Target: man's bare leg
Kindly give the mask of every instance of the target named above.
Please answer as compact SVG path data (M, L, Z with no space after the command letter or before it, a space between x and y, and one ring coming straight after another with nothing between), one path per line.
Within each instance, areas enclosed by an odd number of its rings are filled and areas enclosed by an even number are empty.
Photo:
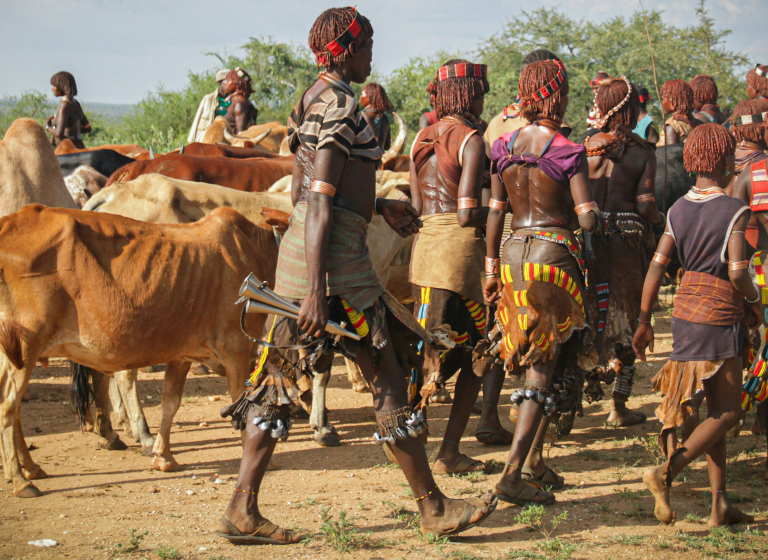
M541 432L544 406L526 398L520 405L513 441L499 484L515 494L519 495L528 485L522 480L521 471L534 443ZM527 370L525 386L547 388L551 386L556 360L552 359L545 364L536 364ZM546 499L548 502L554 499L553 495L547 493Z
M439 490L431 472L424 446L420 438L407 437L403 440L396 440L396 444L390 446L408 482L415 497L429 496L417 502L423 525L434 531L449 529L454 527L462 513L468 505L466 501L449 499ZM385 347L380 351L381 367L374 370L371 353L365 348L358 353L356 359L364 376L368 380L373 396L374 407L376 411L393 411L408 405L406 378L398 363L391 343L387 343ZM468 524L475 524L489 513L492 497L489 492L482 498L486 505L475 509L471 515ZM387 340L391 339L387 332Z
M513 435L501 425L498 413L498 404L505 377L505 372L502 364L495 364L483 379L483 405L482 412L475 435L478 441L492 445L510 445Z
M697 427L686 441L684 446L677 450L668 449L669 459L663 465L646 471L643 478L656 500L655 513L658 519L665 523L674 523L675 515L670 506L668 489L675 477L689 464L703 453L707 453L708 467L713 497L712 513L710 519L710 525L719 525L752 521L753 517L739 511L728 502L725 485L726 456L725 435L739 420L741 408L741 385L742 369L740 357L726 359L718 373L703 383L707 400L708 418Z
M479 471L484 469L484 464L480 461L475 461L469 465L467 456L459 452L459 445L466 428L481 386L481 378L477 377L472 370L471 358L464 360L455 384L455 397L450 413L443 440L435 462L441 462L449 472L460 472ZM468 464L460 469L456 470L463 461Z

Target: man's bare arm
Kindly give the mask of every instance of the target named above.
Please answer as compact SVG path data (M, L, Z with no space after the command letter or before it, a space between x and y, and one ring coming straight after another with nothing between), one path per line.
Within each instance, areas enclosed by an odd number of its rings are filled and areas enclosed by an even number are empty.
M571 193L576 207L586 203L594 202L589 181L589 171L587 159L585 156L576 174L571 178L570 183ZM597 227L600 211L596 206L592 211L578 215L578 219L580 227L587 231L592 231Z
M458 223L463 227L482 227L486 224L489 208L481 206L483 173L485 165L485 145L483 140L475 133L467 142L464 149L462 161L463 165L461 178L458 187L458 198L473 198L477 203L477 207L470 209L458 209L457 214Z

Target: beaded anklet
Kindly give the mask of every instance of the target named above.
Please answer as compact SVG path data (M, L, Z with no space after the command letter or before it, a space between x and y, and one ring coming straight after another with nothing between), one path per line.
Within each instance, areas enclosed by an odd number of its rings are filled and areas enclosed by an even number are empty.
M727 493L723 490L712 490L712 493L715 494L724 494Z
M520 466L512 463L506 462L505 464L516 469L520 470L521 468Z
M235 487L235 490L238 492L245 493L253 495L258 495L258 492L254 492L249 490L243 490L239 488Z
M450 440L444 439L443 442L455 445L459 445L459 442L455 442Z
M543 451L543 448L539 447L532 446L531 449L539 451Z
M413 499L416 501L421 501L429 497L432 493L438 489L438 488L437 484L435 487L426 494L420 497L416 498Z

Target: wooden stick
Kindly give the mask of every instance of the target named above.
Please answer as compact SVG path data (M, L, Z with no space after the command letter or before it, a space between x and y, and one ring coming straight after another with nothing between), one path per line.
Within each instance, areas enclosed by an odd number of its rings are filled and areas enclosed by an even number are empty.
M643 13L646 32L650 50L651 60L651 64L653 69L654 83L658 101L661 105L661 97L658 84L656 64L655 63L655 55L650 33L648 24L647 15L642 0L638 0L641 6ZM666 213L667 177L667 144L667 139L665 131L665 124L662 122L662 132L664 135L665 140L664 149L664 165L665 163L664 177L662 211ZM662 121L664 116L662 107Z

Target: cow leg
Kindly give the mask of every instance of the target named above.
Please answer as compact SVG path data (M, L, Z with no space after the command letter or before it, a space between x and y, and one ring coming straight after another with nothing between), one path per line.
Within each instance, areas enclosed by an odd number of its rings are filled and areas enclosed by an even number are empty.
M109 391L109 378L105 375L91 368L90 372L94 395L94 407L95 411L94 432L103 439L99 444L100 447L110 450L123 450L127 449L127 445L120 439L118 434L113 430L111 420L111 407Z
M26 443L22 430L20 414L18 414L14 422L14 434L16 447L19 461L23 467L27 472L27 479L31 480L47 478L47 474L39 465L35 463L31 456L28 445Z
M16 426L16 418L20 416L21 400L35 364L36 360L28 359L27 362L33 365L29 368L16 369L4 353L0 352L0 401L0 441L2 445L2 456L5 475L12 482L14 495L21 498L39 497L41 493L34 484L25 477L21 469L21 464L19 460L20 452L17 448L18 442L24 438L17 438L15 434ZM19 422L18 430L22 430Z
M182 469L173 457L170 450L170 432L174 417L179 408L187 375L191 364L186 361L173 360L168 362L163 383L162 396L162 416L161 425L153 447L153 453L152 468L164 472L172 472Z
M140 403L137 384L138 378L138 370L133 369L131 370L126 370L115 373L115 380L124 404L127 410L128 423L131 427L134 439L142 445L142 455L151 456L155 441L149 430L147 422Z
M114 428L122 428L127 437L135 438L135 437L131 428L131 424L118 386L116 377L111 377L109 384L109 392L112 408L118 420L116 424L113 425Z
M348 379L353 386L354 390L359 393L371 393L370 388L365 380L359 367L355 362L345 357L345 360Z
M323 373L315 373L313 381L313 395L312 410L310 415L309 424L313 428L315 441L320 445L326 447L340 446L341 445L338 433L328 420L326 404L326 389L330 376L330 372Z

